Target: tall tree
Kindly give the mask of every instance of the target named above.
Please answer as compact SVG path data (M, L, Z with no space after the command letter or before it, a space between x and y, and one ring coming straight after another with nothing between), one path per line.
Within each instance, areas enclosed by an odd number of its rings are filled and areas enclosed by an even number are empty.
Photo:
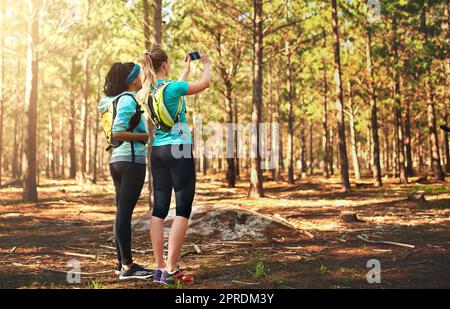
M405 163L404 140L403 126L402 113L402 79L400 63L400 40L398 32L398 18L395 14L393 22L394 42L393 44L395 64L396 66L394 74L394 92L395 104L394 111L396 135L396 145L397 161L399 172L399 178L401 183L408 183L408 181Z
M322 81L323 83L322 106L322 140L323 162L323 174L326 178L330 177L329 167L330 163L330 147L329 143L330 137L329 131L328 114L328 87L327 66L324 55L322 58L322 63L323 77ZM326 33L323 29L323 48L322 53L324 53L326 49Z
M148 0L143 0L143 15L144 23L143 22L144 29L144 36L145 48L147 51L151 49L151 40L150 35L151 37L150 28L150 20L149 13L150 9Z
M2 183L3 169L3 155L4 143L3 136L4 118L5 110L4 106L5 94L5 56L4 58L5 52L5 46L6 24L6 1L2 1L0 9L1 26L0 39L0 187Z
M254 14L253 19L253 87L252 112L251 122L256 134L253 134L256 140L251 142L253 147L254 145L256 151L253 155L250 161L250 196L257 197L264 197L263 186L263 181L261 165L260 144L260 135L259 124L261 123L262 111L263 81L263 0L254 0L253 3Z
M427 121L429 133L430 152L431 162L431 166L434 177L438 180L443 181L445 180L445 175L442 168L440 155L438 138L436 124L435 99L435 91L433 81L433 75L431 71L432 58L427 65L426 87L425 88L426 93L427 109ZM424 34L425 42L427 45L430 44L429 39L429 32L427 24L427 10L426 6L423 6L421 16L421 20L422 30Z
M344 192L349 192L351 191L349 175L348 162L345 127L344 100L342 81L342 75L340 53L340 47L339 28L337 0L332 0L332 23L333 35L334 57L334 67L335 71L334 76L336 87L336 97L337 119L339 149L339 157L341 178L342 188Z
M382 186L382 176L380 160L380 145L378 129L378 113L376 88L374 78L373 66L372 61L372 34L371 29L367 29L366 32L366 67L368 79L369 92L370 108L370 115L372 147L371 152L372 150L373 168L373 175L374 185L378 187Z
M24 170L23 193L23 197L25 201L37 201L38 197L37 190L37 140L37 113L38 91L39 56L38 48L39 42L39 22L40 0L30 0L28 4L28 11L30 18L28 29L27 65L26 82L25 103L26 129L24 141L25 146L24 149L25 154L24 159Z
M85 54L83 72L84 77L83 96L83 103L81 111L82 135L82 144L81 167L82 178L84 182L86 178L87 169L87 165L88 153L87 155L88 145L87 140L89 120L89 96L90 68L89 59L90 37L90 20L91 4L91 0L87 0L86 21L86 28L84 33L85 37Z
M155 44L160 45L162 44L162 0L153 0L153 10L154 14L153 19L154 40Z
M295 92L294 87L292 61L292 47L289 41L285 41L286 59L286 73L287 91L288 113L288 131L287 150L288 172L288 184L294 184L294 128L293 109Z
M75 179L77 171L76 150L76 139L75 135L76 127L76 114L75 89L76 77L77 73L76 62L77 59L75 54L75 50L72 50L70 73L69 105L70 111L69 121L70 125L69 134L70 146L69 144L70 167L70 178Z

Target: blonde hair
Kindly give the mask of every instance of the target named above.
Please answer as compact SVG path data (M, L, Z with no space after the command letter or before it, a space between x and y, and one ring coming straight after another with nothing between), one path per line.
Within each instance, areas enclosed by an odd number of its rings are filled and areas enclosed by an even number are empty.
M148 96L152 89L152 86L156 86L157 80L156 73L161 67L163 63L168 61L168 55L163 49L158 46L154 46L150 51L145 51L142 62L143 66L142 72L143 76L143 86L142 91L143 99L146 100Z

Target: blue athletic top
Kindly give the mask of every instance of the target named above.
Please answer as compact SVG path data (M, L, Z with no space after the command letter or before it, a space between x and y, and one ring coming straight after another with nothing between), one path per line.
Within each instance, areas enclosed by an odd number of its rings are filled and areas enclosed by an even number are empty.
M117 104L116 115L112 128L112 134L125 131L128 130L131 117L136 113L136 101L128 95L124 95L119 100ZM109 163L119 162L132 162L132 151L130 142L123 142L119 147L113 148L111 157ZM140 142L134 142L135 158L136 163L146 164L147 146ZM107 109L109 103L115 100L118 96L113 97L106 97L101 100L98 106L99 112L101 113ZM136 133L148 133L148 131L144 116L142 116L138 126L131 132ZM134 98L137 94L133 92L125 92L120 95L127 93L132 94Z
M171 116L175 119L180 97L182 97L183 103L180 115L180 123L176 123L170 132L165 132L156 128L155 137L153 142L153 146L188 144L192 144L192 138L186 118L186 102L184 97L188 92L188 83L184 81L174 81L164 89L163 97L165 105ZM158 80L155 87L157 87L164 82L172 82L168 80Z

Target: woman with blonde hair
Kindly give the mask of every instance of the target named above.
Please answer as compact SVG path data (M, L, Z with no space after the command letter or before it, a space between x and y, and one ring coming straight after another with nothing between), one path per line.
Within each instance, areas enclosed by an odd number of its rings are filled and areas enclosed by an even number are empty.
M192 284L194 280L191 276L184 275L178 266L182 246L188 227L188 222L191 212L195 191L196 180L194 159L192 153L192 139L186 119L186 103L183 96L196 94L208 88L211 80L210 71L210 62L207 55L201 55L200 59L204 67L201 79L194 82L184 81L189 77L191 60L188 54L184 60L184 70L178 81L166 80L170 73L170 65L167 53L159 47L155 47L144 54L143 65L143 92L147 100L149 94L163 85L167 85L163 91L163 102L171 116L177 123L169 133L156 128L154 140L152 145L151 162L151 168L153 180L154 204L150 229L150 233L156 265L154 281L163 284L172 284L179 283ZM167 264L164 259L164 222L170 207L172 189L176 193L176 215L169 234ZM178 107L181 97L182 103L181 111ZM178 155L173 154L175 148ZM179 153L183 154L180 158Z

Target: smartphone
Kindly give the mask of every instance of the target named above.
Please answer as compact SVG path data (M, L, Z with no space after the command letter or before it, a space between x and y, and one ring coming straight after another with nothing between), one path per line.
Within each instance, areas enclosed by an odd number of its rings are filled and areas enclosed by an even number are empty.
M189 56L191 60L192 61L199 60L201 57L200 52L196 51L192 52L191 53L190 51Z

